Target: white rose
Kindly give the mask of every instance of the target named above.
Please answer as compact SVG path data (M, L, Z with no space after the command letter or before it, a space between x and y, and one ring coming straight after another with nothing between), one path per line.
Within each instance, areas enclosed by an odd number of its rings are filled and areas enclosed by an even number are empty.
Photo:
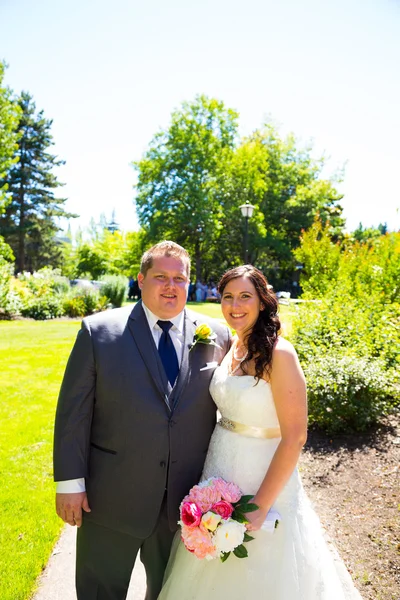
M209 511L203 515L201 521L205 528L212 532L215 531L221 520L221 516L216 514L211 511Z
M245 533L246 529L245 525L236 521L231 519L227 520L223 520L221 524L217 528L214 534L214 538L213 540L218 554L222 552L231 552L238 546L243 543Z

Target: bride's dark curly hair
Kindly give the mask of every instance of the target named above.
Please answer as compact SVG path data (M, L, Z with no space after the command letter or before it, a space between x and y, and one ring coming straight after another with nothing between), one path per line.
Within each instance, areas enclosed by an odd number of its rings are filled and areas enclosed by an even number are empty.
M243 265L238 267L231 269L224 273L218 285L218 290L222 297L225 288L228 283L234 279L242 277L246 277L251 281L255 288L263 308L260 312L258 318L251 331L247 334L246 341L248 352L246 359L242 364L242 370L247 374L246 365L254 359L255 365L255 376L258 382L265 374L270 375L273 351L281 326L279 318L277 314L278 310L278 302L274 293L268 289L268 284L267 280L261 271L252 265Z

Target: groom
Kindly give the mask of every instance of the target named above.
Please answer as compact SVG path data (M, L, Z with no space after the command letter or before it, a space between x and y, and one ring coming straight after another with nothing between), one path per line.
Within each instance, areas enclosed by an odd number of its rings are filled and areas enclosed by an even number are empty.
M78 600L122 600L126 598L132 569L138 552L146 570L147 580L146 600L156 600L162 585L162 580L178 518L179 503L200 477L209 441L216 419L216 410L209 392L209 384L214 370L230 347L230 332L225 326L185 309L190 273L190 259L186 250L172 242L160 242L143 255L138 279L143 298L132 310L125 308L109 311L84 319L67 365L57 407L54 444L54 475L57 482L56 507L58 515L67 523L78 526L76 580ZM192 347L197 325L208 322L215 333L218 346L198 343Z

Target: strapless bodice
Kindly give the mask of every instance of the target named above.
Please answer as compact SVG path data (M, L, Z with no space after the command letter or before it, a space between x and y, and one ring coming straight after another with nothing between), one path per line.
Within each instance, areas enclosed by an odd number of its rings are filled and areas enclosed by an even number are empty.
M228 371L228 360L227 357L215 371L210 386L210 392L222 416L226 418L252 427L267 428L274 428L279 427L279 423L272 393L271 385L264 380L257 381L253 376L240 376L230 375Z
M203 472L203 479L213 476L219 476L228 481L233 481L247 494L256 493L265 475L280 441L279 436L272 439L261 439L253 436L246 431L246 427L267 430L280 428L270 384L262 379L258 383L253 376L233 376L228 373L228 357L221 364L215 371L210 386L210 392L217 406L221 416L242 425L243 433L237 433L217 425L213 434Z

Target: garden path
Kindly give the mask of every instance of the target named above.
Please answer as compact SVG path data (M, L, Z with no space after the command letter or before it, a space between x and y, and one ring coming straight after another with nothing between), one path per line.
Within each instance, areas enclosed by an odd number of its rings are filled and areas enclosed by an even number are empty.
M76 600L76 596L74 583L75 569L75 552L76 528L66 525L53 551L48 564L38 582L38 587L37 591L33 597L33 600ZM145 572L142 564L138 558L133 572L129 589L127 600L141 600L145 595Z

